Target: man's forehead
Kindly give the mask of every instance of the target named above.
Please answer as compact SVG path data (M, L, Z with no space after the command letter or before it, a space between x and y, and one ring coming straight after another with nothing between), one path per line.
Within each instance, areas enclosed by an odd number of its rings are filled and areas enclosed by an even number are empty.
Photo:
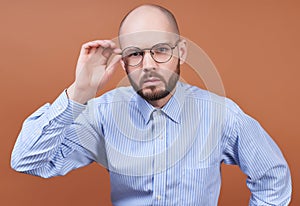
M148 48L156 44L161 43L171 43L169 44L175 43L178 39L179 38L178 34L162 31L141 31L143 32L138 32L126 34L123 34L119 36L119 42L122 49L132 46L143 48Z

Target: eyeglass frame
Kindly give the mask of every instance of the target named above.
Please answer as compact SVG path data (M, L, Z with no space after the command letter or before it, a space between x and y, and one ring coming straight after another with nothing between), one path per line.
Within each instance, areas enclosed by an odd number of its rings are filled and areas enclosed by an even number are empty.
M145 48L143 49L136 47L133 46L127 47L126 48L122 50L121 55L122 55L122 59L126 58L124 56L123 58L123 53L126 49L131 48L135 48L143 52L143 54L141 60L135 65L130 65L125 63L127 62L123 60L126 66L136 67L140 65L144 58L145 52L147 50L149 50L151 58L156 62L159 63L165 63L169 61L170 61L170 60L173 56L173 51L178 45L178 44L181 40L182 39L178 39L173 47L168 43L159 43L154 45L150 48ZM161 62L156 60L153 56L153 55L151 51L155 46L160 45L160 44L167 45L171 48L171 54L169 58L165 61Z

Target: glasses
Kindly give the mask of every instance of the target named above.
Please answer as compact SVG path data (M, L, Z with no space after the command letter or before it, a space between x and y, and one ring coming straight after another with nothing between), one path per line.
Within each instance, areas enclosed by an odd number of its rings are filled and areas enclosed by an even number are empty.
M129 47L125 48L122 52L122 58L125 64L125 65L135 67L139 65L143 60L145 53L146 49L150 51L150 54L153 60L158 63L165 63L169 61L172 57L173 55L173 51L177 46L180 40L179 39L173 47L167 43L160 43L155 45L151 48L139 49L141 48L135 47Z

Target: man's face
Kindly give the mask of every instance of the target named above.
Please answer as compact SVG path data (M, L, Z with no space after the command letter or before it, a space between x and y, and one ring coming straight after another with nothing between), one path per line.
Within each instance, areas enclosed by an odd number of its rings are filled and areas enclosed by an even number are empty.
M123 51L123 58L124 55L126 48L134 47L142 50L139 51L143 51L143 57L139 63L140 64L127 64L125 57L122 62L123 69L125 69L132 86L143 98L149 101L155 101L164 98L173 91L179 78L180 70L180 63L184 63L177 58L186 52L185 43L179 42L179 36L176 32L174 26L168 17L159 10L148 7L142 7L129 14L120 29L119 36L120 45ZM150 49L159 44L167 44L172 48L171 51L170 58L161 58L168 61L156 61L161 59ZM165 51L159 49L158 51Z
M178 57L179 53L178 42L179 37L173 33L164 31L164 26L161 24L161 31L140 31L140 26L135 33L131 31L126 35L126 27L122 29L123 33L120 37L120 41L123 52L127 48L139 48L143 53L140 63L134 66L128 65L125 59L123 59L123 66L126 71L129 80L132 86L139 95L148 101L155 101L163 98L170 94L174 89L179 78L180 72L180 65ZM165 62L158 62L153 59L156 58L156 54L152 54L150 50L154 45L166 44L170 46L170 59ZM131 30L134 28L131 24Z
M134 66L130 65L126 61L126 56L123 60L123 64L131 84L137 93L146 100L151 101L155 101L163 98L170 94L174 89L179 78L180 72L180 65L178 57L178 51L176 38L171 34L163 32L153 32L139 32L135 34L132 34L122 38L122 42L123 52L125 48L137 48L141 49L142 53L133 53L133 58L136 58L135 55L140 55L140 63ZM163 59L168 61L164 62L160 62L156 59L159 54L155 53L155 49L150 51L149 49L153 48L154 45L159 45L162 44L170 45L170 49L169 58ZM163 47L156 52L163 52L165 48Z

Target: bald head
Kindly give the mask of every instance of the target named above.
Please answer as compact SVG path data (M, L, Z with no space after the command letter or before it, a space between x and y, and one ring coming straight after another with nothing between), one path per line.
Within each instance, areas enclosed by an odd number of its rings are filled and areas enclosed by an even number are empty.
M179 30L178 25L174 16L171 12L163 7L157 5L147 4L135 8L129 12L126 15L121 22L119 29L119 36L124 34L144 31L151 30L170 32L179 35Z

